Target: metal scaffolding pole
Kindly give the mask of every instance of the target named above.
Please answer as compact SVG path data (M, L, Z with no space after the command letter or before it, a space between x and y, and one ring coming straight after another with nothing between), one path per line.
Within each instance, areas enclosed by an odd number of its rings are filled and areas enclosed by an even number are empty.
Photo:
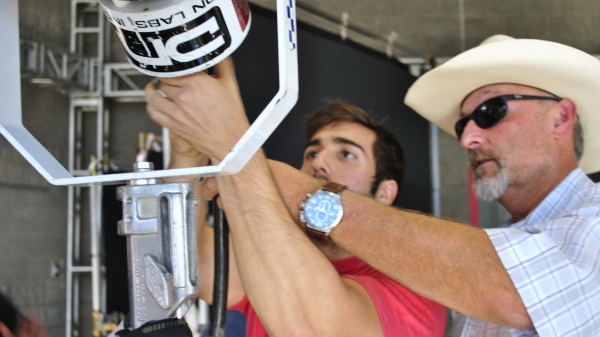
M104 53L104 18L96 0L71 0L71 26L70 53L86 57L87 71L83 77L88 81L85 86L89 91L70 93L69 149L69 171L74 176L88 175L102 172L93 172L107 155L108 150L106 123L108 113L104 107L102 76ZM104 270L102 258L102 187L90 186L89 193L90 216L89 220L90 236L90 266L81 266L81 212L82 198L81 187L70 186L68 196L68 234L66 277L67 294L66 299L66 321L65 335L69 337L90 334L80 331L80 273L91 273L92 285L92 316L94 320L93 335L100 336L100 327L102 323L102 314L105 310L105 300L103 295L105 291ZM83 135L82 126L85 113L96 113L96 146L94 151L97 162L86 168L82 157ZM88 35L96 39L94 56L85 49L88 45L85 40ZM88 26L85 15L97 15L97 26Z

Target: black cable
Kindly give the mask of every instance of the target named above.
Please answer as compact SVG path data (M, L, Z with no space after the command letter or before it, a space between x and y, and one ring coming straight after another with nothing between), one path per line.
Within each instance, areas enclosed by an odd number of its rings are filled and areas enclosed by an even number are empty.
M214 233L215 267L213 297L210 328L208 337L225 337L225 328L227 309L227 295L229 264L229 243L228 236L229 230L227 220L223 211L218 208L216 198L216 196L213 200Z
M162 337L166 336L173 337L188 337L193 335L188 325L185 320L174 317L161 320L151 321L132 331L125 329L116 332L116 335L120 337Z

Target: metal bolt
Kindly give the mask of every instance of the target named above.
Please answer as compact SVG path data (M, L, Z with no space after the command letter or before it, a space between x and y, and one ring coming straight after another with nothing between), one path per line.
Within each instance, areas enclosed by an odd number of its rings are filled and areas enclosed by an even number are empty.
M135 172L140 172L153 171L154 169L154 164L151 162L135 162L133 166Z

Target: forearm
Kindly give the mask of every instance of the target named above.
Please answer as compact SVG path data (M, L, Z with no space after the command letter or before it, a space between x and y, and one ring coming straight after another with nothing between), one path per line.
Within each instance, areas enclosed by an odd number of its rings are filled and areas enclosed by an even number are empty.
M523 329L531 327L531 322L520 297L486 233L482 230L461 224L416 213L404 211L385 206L350 191L343 191L342 196L346 214L342 222L331 234L333 241L340 246L414 291L442 304L467 315L496 323L500 325Z
M462 224L397 209L381 204L370 198L345 190L342 194L345 214L340 225L333 230L331 237L336 244L420 294L465 314L510 326L523 328L532 325L520 298L487 235L484 231ZM304 174L282 163L271 161L270 165L277 184L295 221L299 223L298 212L298 201L306 199L306 193L314 193L322 184L319 180Z
M268 332L273 336L292 335L348 335L348 328L361 321L360 311L361 307L346 286L329 261L294 223L279 194L264 156L260 152L236 175L217 178L219 190L230 224L240 275L247 294L254 308ZM355 312L348 312L355 308Z

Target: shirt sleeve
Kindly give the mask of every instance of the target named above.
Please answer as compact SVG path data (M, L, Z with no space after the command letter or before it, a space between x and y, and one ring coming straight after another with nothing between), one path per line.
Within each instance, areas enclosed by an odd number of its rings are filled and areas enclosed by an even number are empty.
M344 278L349 278L359 283L369 294L374 303L380 319L385 337L399 336L416 337L443 336L446 323L446 309L441 305L427 299L413 292L384 275L380 274L379 276L364 276L344 275Z
M488 229L486 230L505 268L509 274L534 324L539 336L595 336L600 334L600 217L576 214L566 216L532 226L517 228Z

